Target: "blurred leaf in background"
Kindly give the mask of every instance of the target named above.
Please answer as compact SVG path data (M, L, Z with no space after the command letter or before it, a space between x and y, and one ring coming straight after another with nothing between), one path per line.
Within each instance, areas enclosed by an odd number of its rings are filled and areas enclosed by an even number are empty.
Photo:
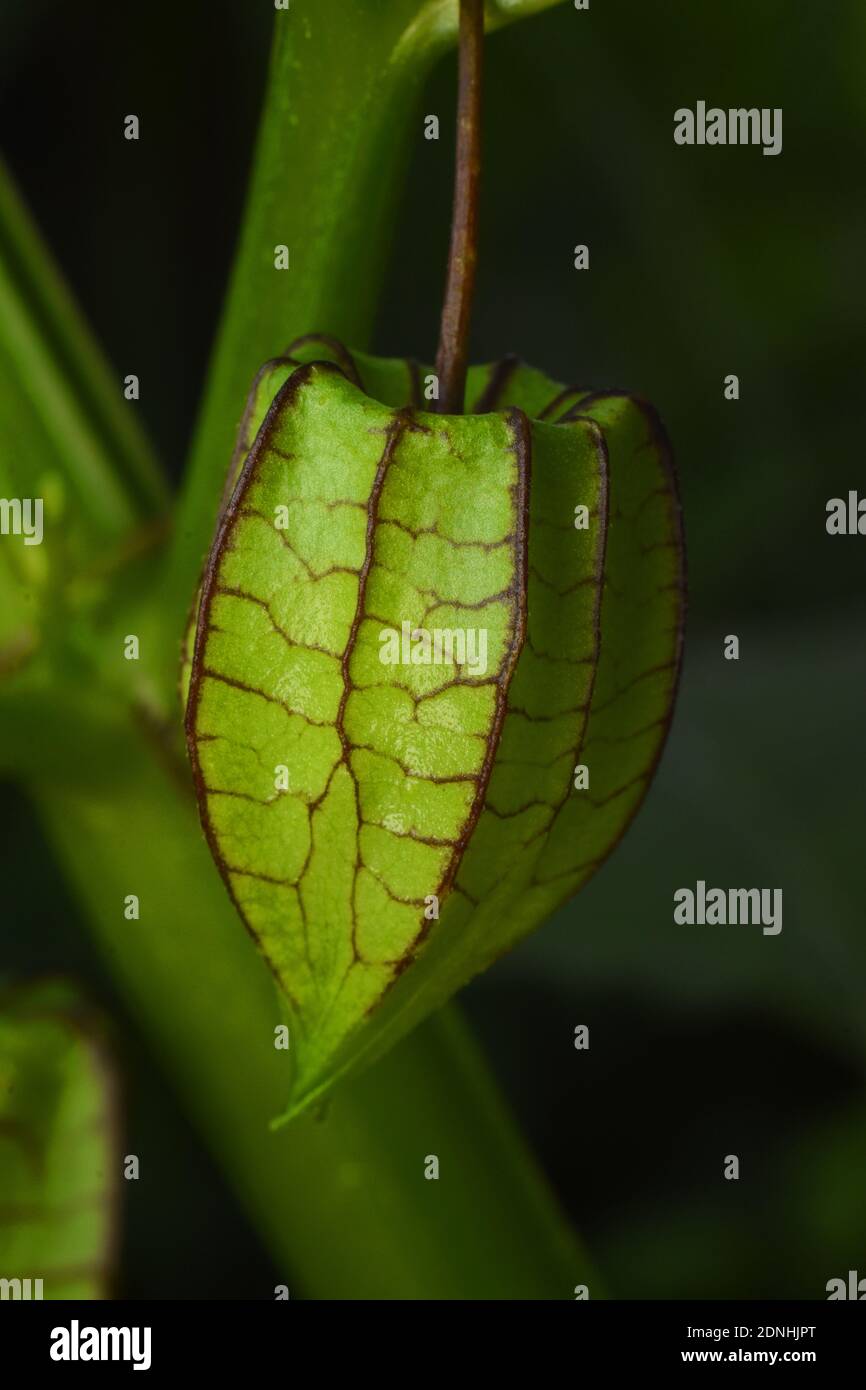
M117 1249L118 1200L121 1171L120 1139L113 1069L97 1027L71 988L57 981L5 992L0 1003L0 1279L30 1280L30 1296L51 1299L97 1299L107 1296Z

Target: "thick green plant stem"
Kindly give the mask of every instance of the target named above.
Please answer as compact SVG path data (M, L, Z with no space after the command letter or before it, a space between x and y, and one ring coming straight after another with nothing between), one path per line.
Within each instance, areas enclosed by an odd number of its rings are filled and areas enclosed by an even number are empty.
M286 1099L290 1055L273 1047L278 1011L272 980L235 917L198 831L193 804L155 760L147 740L132 724L114 727L114 768L95 773L90 787L47 785L33 792L43 823L119 985L278 1262L292 1293L328 1298L571 1298L576 1283L594 1284L585 1261L515 1127L504 1111L485 1067L454 1010L444 1010L362 1077L338 1092L325 1111L272 1134L267 1127ZM140 897L141 920L124 920L124 897L133 892ZM438 1182L424 1179L425 1158L435 1154L441 1166ZM146 1177L147 1150L139 1156Z
M389 241L388 226L411 133L413 111L428 64L411 54L395 62L394 49L418 8L417 0L391 0L378 6L351 0L302 1L277 14L270 72L243 225L181 502L169 580L172 622L180 629L212 531L222 484L247 391L258 368L294 338L311 330L331 332L362 344L369 336ZM275 269L275 247L287 247L289 268Z

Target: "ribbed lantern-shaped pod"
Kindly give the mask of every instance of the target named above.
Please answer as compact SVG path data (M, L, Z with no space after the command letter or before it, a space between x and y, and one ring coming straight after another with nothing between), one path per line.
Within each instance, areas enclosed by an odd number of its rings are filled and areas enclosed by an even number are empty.
M294 1080L288 1114L302 1109L349 1069L376 1056L579 889L621 836L647 789L664 741L677 682L683 614L683 578L679 512L666 440L653 410L624 393L566 390L511 360L468 372L465 415L436 415L422 408L428 368L351 354L332 340L310 338L262 369L251 392L190 639L186 727L204 828L226 886L279 981L286 1002Z

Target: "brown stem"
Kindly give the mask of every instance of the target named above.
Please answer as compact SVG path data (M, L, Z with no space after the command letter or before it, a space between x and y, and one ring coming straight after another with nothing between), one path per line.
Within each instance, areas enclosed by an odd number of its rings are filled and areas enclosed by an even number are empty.
M455 184L450 247L436 367L439 384L438 412L455 414L463 411L469 344L469 327L477 257L478 206L481 165L481 117L484 17L484 0L460 0L459 71Z

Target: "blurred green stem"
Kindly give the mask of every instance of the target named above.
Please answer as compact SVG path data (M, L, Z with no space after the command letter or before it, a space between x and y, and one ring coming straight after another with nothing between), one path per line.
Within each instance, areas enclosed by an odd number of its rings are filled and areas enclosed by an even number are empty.
M107 534L119 532L140 516L164 511L169 496L148 444L122 394L121 378L114 379L48 252L5 167L0 160L0 317L5 369L14 374L17 389L30 397L59 457L65 457L70 472L74 474L93 520Z
M169 572L166 615L176 633L181 628L213 530L216 511L240 415L254 375L265 360L278 354L296 337L311 331L330 332L359 347L369 337L390 238L388 230L412 129L412 115L434 45L400 63L393 60L395 46L419 7L416 0L390 0L376 6L354 0L300 0L287 12L278 12L267 88L240 237L193 448L184 481ZM287 247L289 268L275 269L275 249Z

